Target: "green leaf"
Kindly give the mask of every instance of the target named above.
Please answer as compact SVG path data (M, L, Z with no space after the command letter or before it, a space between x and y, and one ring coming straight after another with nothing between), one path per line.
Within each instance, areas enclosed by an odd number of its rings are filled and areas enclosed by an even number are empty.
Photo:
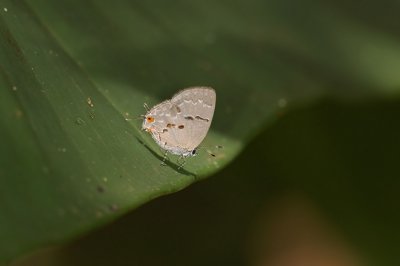
M118 265L135 264L149 266L157 265L176 266L195 265L267 265L273 261L277 266L289 261L310 265L323 261L335 265L398 265L398 244L400 233L397 229L400 222L399 201L400 170L398 162L400 126L398 119L400 112L400 100L345 105L330 101L289 113L253 140L233 163L208 180L200 182L181 192L157 199L113 223L66 246L42 251L14 266Z
M1 101L0 136L4 145L0 153L0 262L42 246L61 243L111 221L151 199L180 190L224 167L266 125L278 119L288 107L307 103L327 95L359 99L376 95L384 96L398 93L399 84L400 53L397 39L356 21L321 3L268 2L255 0L244 3L193 1L167 1L136 2L130 1L22 1L0 0L0 63ZM205 84L217 90L217 108L211 131L204 144L205 148L223 145L214 159L205 152L188 160L183 170L178 168L174 157L166 167L160 167L161 152L150 136L140 130L140 122L135 118L144 112L143 103L153 104L170 97L181 88ZM291 14L286 13L288 4L293 9Z

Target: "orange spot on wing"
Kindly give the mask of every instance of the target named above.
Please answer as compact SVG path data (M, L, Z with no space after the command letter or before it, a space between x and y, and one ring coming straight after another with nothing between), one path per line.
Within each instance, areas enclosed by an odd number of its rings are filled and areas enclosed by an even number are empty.
M146 117L147 122L149 123L153 123L155 121L154 117L148 116L150 117Z

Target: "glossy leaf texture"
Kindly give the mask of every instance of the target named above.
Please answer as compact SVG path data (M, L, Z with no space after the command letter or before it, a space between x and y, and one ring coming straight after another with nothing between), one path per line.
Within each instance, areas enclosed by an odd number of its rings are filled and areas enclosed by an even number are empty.
M388 97L398 92L400 77L397 72L400 66L400 51L396 35L365 23L368 19L352 16L352 11L332 2L253 1L243 2L219 1L76 1L22 1L0 0L0 64L1 100L0 133L3 146L0 152L0 261L6 261L39 247L61 243L92 230L157 197L180 190L192 183L214 173L229 163L254 136L293 106L305 105L323 96L357 100L374 96ZM180 89L195 85L213 86L217 92L217 107L211 131L204 144L204 151L198 157L189 159L184 169L178 169L175 158L171 158L167 167L160 167L161 152L150 136L140 130L139 115L144 113L143 103L154 104L170 97ZM208 150L216 154L215 158L208 155ZM222 145L223 149L215 150L215 145Z

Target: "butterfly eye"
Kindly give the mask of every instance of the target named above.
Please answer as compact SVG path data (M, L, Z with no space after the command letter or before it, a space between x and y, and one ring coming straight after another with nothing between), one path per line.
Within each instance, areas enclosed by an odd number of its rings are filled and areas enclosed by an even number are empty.
M148 117L146 118L147 122L151 123L154 122L154 117Z

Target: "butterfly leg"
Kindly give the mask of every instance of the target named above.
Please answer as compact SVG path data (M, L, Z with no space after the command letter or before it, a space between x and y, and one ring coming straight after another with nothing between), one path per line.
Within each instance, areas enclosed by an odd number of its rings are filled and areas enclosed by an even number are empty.
M165 151L164 154L162 161L160 165L162 166L166 166L167 164L166 165L166 161L168 158L168 151Z
M179 165L178 168L178 170L182 168L186 163L186 157L181 155L181 156L178 157L178 161L177 161Z
M168 159L167 155L168 157L168 151L163 149L163 147L162 149L160 145L160 151L164 153L162 161L160 165L162 166L166 166L166 160ZM157 135L160 143L161 143L161 139L160 132L154 132L154 134L159 134ZM168 144L165 141L164 146Z

